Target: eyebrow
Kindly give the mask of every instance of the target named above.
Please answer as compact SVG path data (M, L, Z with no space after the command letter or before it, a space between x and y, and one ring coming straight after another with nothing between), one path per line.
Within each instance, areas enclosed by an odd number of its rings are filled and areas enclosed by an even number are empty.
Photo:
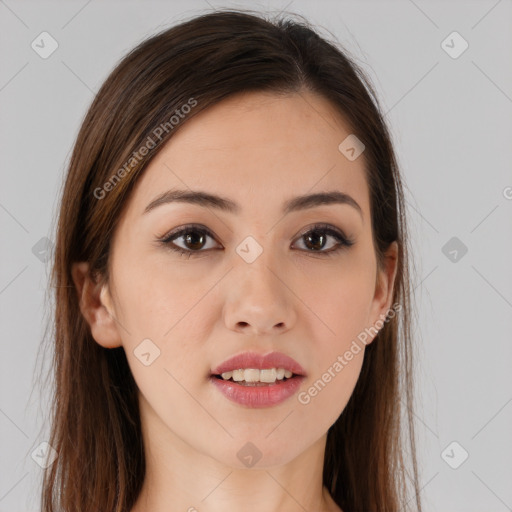
M201 191L184 190L174 189L165 192L158 196L147 205L143 213L144 214L163 204L178 202L194 204L204 207L211 207L234 214L240 213L241 209L240 205L230 199L216 195ZM283 206L282 213L286 215L288 213L317 207L322 205L339 204L345 204L350 206L357 210L362 219L363 217L362 209L359 204L348 194L338 191L329 191L298 196L286 201Z

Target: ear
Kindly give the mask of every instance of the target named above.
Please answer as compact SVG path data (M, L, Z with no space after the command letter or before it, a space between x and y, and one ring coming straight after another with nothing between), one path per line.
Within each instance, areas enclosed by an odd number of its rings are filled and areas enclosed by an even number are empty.
M82 314L90 326L92 336L98 344L106 348L113 348L121 346L122 344L115 316L111 294L107 283L98 282L92 278L89 269L89 263L85 262L77 262L72 265L72 276L78 295L79 306Z
M380 325L385 319L390 309L393 298L394 287L398 264L398 243L393 241L385 254L383 265L384 268L377 268L375 292L371 307L370 318L370 326ZM371 343L377 334L375 334L367 343Z

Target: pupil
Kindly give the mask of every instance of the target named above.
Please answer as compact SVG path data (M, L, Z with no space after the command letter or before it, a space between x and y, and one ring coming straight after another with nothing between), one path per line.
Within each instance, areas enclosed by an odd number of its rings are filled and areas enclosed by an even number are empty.
M306 238L307 238L306 244L309 248L309 240L313 239L313 245L315 245L319 242L317 241L320 240L325 243L325 237L317 232L313 232L313 234L309 234ZM324 245L324 243L320 243L320 247L313 247L316 249L322 249Z
M204 236L202 233L194 232L192 232L197 234L199 238L200 241L194 241L194 238L198 238L190 234L186 234L186 242L192 250L193 249L200 249L202 246L204 242Z

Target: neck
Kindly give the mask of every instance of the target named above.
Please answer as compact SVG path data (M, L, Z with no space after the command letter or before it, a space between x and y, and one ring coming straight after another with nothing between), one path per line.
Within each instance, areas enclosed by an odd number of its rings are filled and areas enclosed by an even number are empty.
M340 511L323 485L322 479L326 434L292 460L271 465L248 468L233 467L208 455L205 450L194 448L173 432L155 416L151 414L150 406L141 398L141 416L146 462L146 473L141 492L131 512L219 512L231 509L247 512L303 512L308 509L323 512ZM246 440L233 439L232 443L235 453L247 444Z

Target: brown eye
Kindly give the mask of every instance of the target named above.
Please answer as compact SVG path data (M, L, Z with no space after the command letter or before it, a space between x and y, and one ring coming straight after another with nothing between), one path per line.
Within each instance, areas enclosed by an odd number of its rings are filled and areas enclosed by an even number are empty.
M330 255L346 247L350 247L354 242L346 237L336 229L328 225L317 225L300 235L299 240L304 241L305 251L308 252ZM328 240L333 238L334 242Z
M210 231L204 227L193 225L181 227L157 240L170 249L188 257L202 253L215 248L216 241ZM344 248L349 247L355 243L346 237L337 229L329 225L316 225L308 230L303 232L297 240L303 242L303 247L300 248L302 252L331 256Z
M186 248L193 250L198 250L202 248L205 243L206 235L197 231L192 232L183 236L184 243L188 246Z
M308 249L320 250L323 249L326 244L327 240L327 236L320 232L316 231L309 234L304 235L305 244Z
M213 237L207 229L202 227L191 225L193 226L186 226L173 231L159 240L162 243L172 250L179 252L179 253L191 255L194 253L204 252L209 249L215 248L215 242ZM212 243L207 240L212 238Z

